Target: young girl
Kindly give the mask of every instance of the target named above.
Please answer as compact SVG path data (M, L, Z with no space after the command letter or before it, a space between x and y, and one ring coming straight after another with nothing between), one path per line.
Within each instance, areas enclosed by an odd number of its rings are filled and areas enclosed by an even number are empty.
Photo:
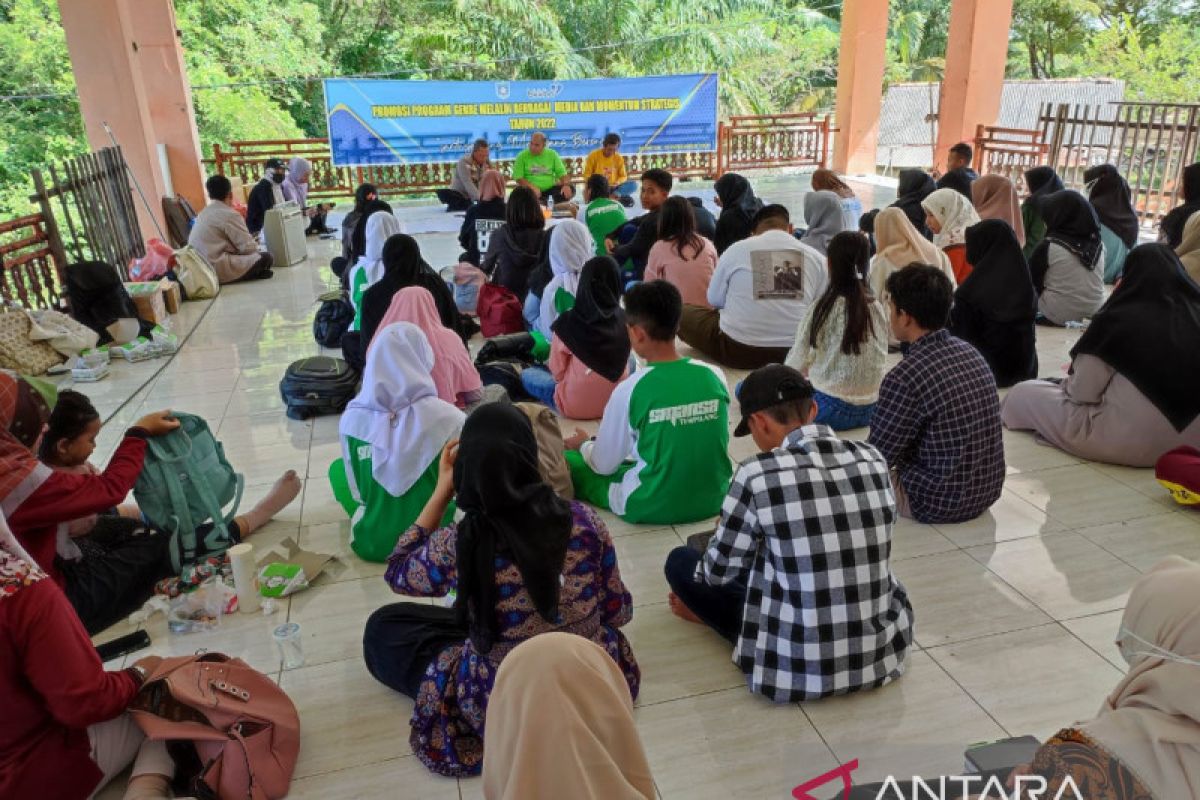
M650 250L644 280L649 281L662 279L678 287L685 304L708 308L707 291L718 260L717 250L712 242L697 233L693 209L687 198L677 196L669 198L663 205L659 215L658 240Z
M829 285L825 292L807 311L798 329L796 341L786 361L788 365L806 374L814 386L818 413L814 423L828 425L835 430L847 430L869 424L883 376L887 351L887 317L880 302L871 293L865 278L869 262L869 242L862 233L846 231L835 235L828 245Z
M933 243L947 255L953 268L956 284L961 284L970 273L972 268L966 257L965 229L981 221L969 199L955 189L943 188L932 193L921 203L927 214L925 222L934 235Z
M150 595L154 583L170 573L165 548L153 542L167 537L154 529L154 522L144 518L135 504L128 504L76 518L57 519L56 563L65 575L67 594L91 634L99 631L136 609ZM70 390L60 392L55 406L48 418L39 451L40 459L56 473L102 477L102 473L89 462L101 427L101 418L86 396ZM250 511L237 516L229 525L230 538L236 543L263 526L297 496L303 484L294 470L288 470ZM196 533L201 540L211 529L211 523L204 523ZM114 521L117 516L131 519L126 524Z

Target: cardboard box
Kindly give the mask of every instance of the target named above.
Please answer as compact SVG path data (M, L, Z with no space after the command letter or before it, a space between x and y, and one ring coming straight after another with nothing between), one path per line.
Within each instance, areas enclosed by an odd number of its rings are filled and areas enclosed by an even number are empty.
M294 539L289 538L283 540L278 547L268 552L256 562L260 577L263 570L277 564L276 571L281 575L293 573L301 576L303 585L283 591L282 586L274 587L260 580L260 591L263 596L270 597L286 596L308 587L333 559L331 555L315 553L301 549Z
M135 304L139 317L154 324L163 324L167 322L168 315L164 293L161 283L124 283L125 287Z
M174 314L179 312L180 305L182 301L181 287L178 283L164 279L161 283L163 287L165 307L169 314Z

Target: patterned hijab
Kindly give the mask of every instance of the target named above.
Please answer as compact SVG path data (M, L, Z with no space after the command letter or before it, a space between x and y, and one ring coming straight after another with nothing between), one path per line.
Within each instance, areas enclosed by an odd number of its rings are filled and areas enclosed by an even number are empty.
M0 515L0 601L13 596L26 587L47 577L16 539L4 517Z
M980 219L969 198L959 191L949 188L942 188L934 191L921 203L922 207L940 223L941 231L934 234L933 243L943 250L952 246L965 244L965 229L977 223Z
M6 517L12 515L52 473L51 469L38 461L32 449L42 433L42 428L49 416L49 408L42 396L24 380L6 372L0 372L0 510Z

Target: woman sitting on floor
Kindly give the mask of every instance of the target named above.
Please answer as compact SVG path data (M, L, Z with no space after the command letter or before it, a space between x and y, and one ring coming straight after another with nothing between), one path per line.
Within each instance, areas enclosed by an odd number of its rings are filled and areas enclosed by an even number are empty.
M163 741L149 741L127 711L146 677L162 659L156 656L143 657L124 670L107 672L77 616L57 585L15 539L6 522L0 516L0 703L4 710L0 718L0 798L42 798L57 800L87 800L133 764L124 795L125 800L167 800L175 765Z
M516 186L510 194L506 206L505 224L491 236L488 249L482 258L480 266L493 282L509 290L522 302L529 292L530 275L539 262L545 233L545 218L537 196L533 190L523 186Z
M364 292L362 303L362 327L363 339L368 342L372 340L395 294L403 288L418 286L426 289L433 297L442 325L459 334L465 343L475 331L474 326L466 322L457 307L453 295L446 282L424 259L419 245L414 238L405 234L397 234L387 238L382 251L382 274L379 280Z
M1040 204L1045 197L1065 189L1063 182L1052 168L1047 166L1041 166L1026 171L1024 176L1028 195L1021 205L1022 218L1026 237L1023 252L1027 259L1031 259L1034 251L1045 236L1046 226L1042 214Z
M921 203L937 188L934 179L921 169L906 169L900 171L898 178L897 197L890 207L900 208L914 227L926 240L932 240L932 233L925 224L926 213Z
M593 238L586 225L574 219L566 219L556 225L548 245L548 259L553 277L541 293L540 311L537 321L537 329L548 340L551 334L551 327L560 314L573 307L580 280L580 273L584 265L593 255L595 247Z
M978 216L981 220L997 219L1006 222L1012 230L1020 246L1024 248L1025 238L1024 224L1021 213L1019 196L1013 182L1007 177L997 174L988 174L980 177L972 183L972 201Z
M828 246L829 284L823 295L809 308L799 326L795 343L785 363L806 375L813 385L818 412L813 424L827 425L838 431L869 425L883 377L887 352L888 318L882 304L871 292L865 278L869 265L869 244L865 235L855 231L846 231L836 235Z
M380 210L369 214L360 224L364 232L364 247L362 255L350 271L349 286L349 299L355 311L355 317L350 327L349 331L360 331L362 326L363 298L367 290L378 282L384 275L383 248L389 238L404 231L399 221L392 213Z
M1200 213L1195 213L1187 222L1184 228L1182 239L1175 251L1180 258L1188 275L1196 282L1200 284Z
M676 286L682 295L684 304L708 308L707 291L717 264L718 254L713 243L697 233L693 205L681 195L667 198L660 210L658 224L658 240L649 251L644 281L664 280Z
M967 258L973 266L972 274L956 289L949 328L952 334L974 346L985 358L1001 388L1036 377L1038 365L1035 328L1037 297L1021 247L1010 226L1002 220L988 219L968 228L966 232Z
M798 237L801 243L813 248L824 256L829 243L836 234L844 230L844 217L840 197L832 191L817 191L805 195L803 205L805 222L807 229Z
M440 399L464 409L482 398L482 383L468 351L461 338L442 324L432 294L421 286L410 286L396 292L386 313L380 323L379 331L396 322L411 322L424 334L433 352L432 378ZM368 343L368 359L374 341Z
M1121 277L1125 260L1130 250L1137 245L1140 228L1140 223L1133 205L1130 188L1124 177L1110 164L1103 164L1086 170L1084 179L1089 191L1088 198L1096 212L1101 224L1101 237L1105 250L1104 282L1112 285Z
M505 194L505 180L503 175L495 170L487 170L481 177L479 187L479 199L466 210L463 223L460 229L458 240L464 252L463 260L477 267L479 266L482 254L479 247L478 229L476 225L476 220L504 220L506 211Z
M530 367L523 371L521 377L525 390L564 417L580 420L599 419L616 385L627 373L631 346L620 301L620 271L612 257L605 256L591 259L584 266L574 307L563 313L554 324L548 368Z
M942 188L932 193L921 203L927 214L926 224L933 233L933 242L947 257L952 267L956 284L961 284L971 272L971 264L967 261L965 238L965 230L980 221L970 199L956 189Z
M1126 262L1125 277L1072 350L1072 365L1062 385L1046 381L1031 381L1015 386L1004 400L1001 415L1006 428L1035 431L1041 438L1082 459L1149 468L1163 453L1182 445L1200 446L1200 311L1200 288L1185 274L1178 258L1164 245L1141 245L1133 250Z
M859 230L860 219L863 213L863 206L851 187L842 180L834 171L823 168L819 168L812 173L811 184L813 191L832 191L840 198L843 214L843 231L855 231Z
M353 208L343 218L341 225L341 236L342 250L340 255L331 259L330 268L339 279L345 272L347 268L355 263L357 257L353 255L353 241L354 233L369 203L377 199L378 195L374 184L364 183L359 185L355 191L355 202Z
M869 283L873 294L887 309L888 295L886 289L888 277L895 272L914 264L925 264L938 267L955 284L954 273L948 257L922 235L912 224L903 209L896 207L882 209L875 217L874 231L877 247L876 255L872 259L869 272ZM889 345L895 347L899 344L892 335L889 324L886 334Z
M731 245L749 237L753 234L752 220L764 204L755 194L747 178L736 173L725 173L714 184L715 204L722 209L717 220L713 244L718 255L724 252Z
M448 445L441 456L437 488L416 522L400 537L384 578L396 593L425 597L455 596L454 608L405 601L380 608L367 621L363 644L367 668L378 681L414 699L410 741L414 753L432 772L455 777L481 773L487 705L498 667L515 646L536 635L554 630L580 635L601 646L621 669L632 697L636 698L641 675L628 642L619 629L632 618L632 598L622 582L613 545L605 525L587 505L560 499L539 475L537 447L528 417L507 404L484 404L466 419L460 442ZM453 498L464 515L459 523L438 528Z
M439 454L448 441L457 437L465 418L461 411L439 398L431 375L434 365L434 353L421 329L409 323L395 323L379 331L370 348L361 390L342 415L338 424L343 456L331 464L329 474L335 497L351 517L350 547L362 559L383 563L390 555L401 532L411 526L432 495L437 482ZM453 502L437 525L447 525L453 518Z
M1180 203L1165 216L1160 224L1159 241L1165 243L1174 248L1180 245L1186 223L1200 211L1200 161L1183 168L1180 186Z
M1073 321L1081 321L1094 315L1104 303L1103 273L1105 253L1096 212L1082 195L1072 190L1066 190L1044 197L1040 205L1045 223L1045 236L1029 261L1031 276L1038 294L1038 310L1048 322L1060 326Z
M483 790L486 800L526 800L530 798L573 798L593 800L655 800L657 793L633 714L633 706L625 677L603 648L579 636L551 631L534 637L515 647L498 670L488 709L487 741L483 769Z
M152 593L156 581L173 574L168 552L171 539L143 516L136 505L112 503L107 507L73 517L62 518L56 526L51 553L57 554L51 566L88 631L95 634L136 610ZM52 476L97 477L107 476L89 462L101 427L101 417L86 396L70 390L61 392L46 422L39 452L42 462L53 470ZM280 478L267 496L248 512L238 515L214 541L239 542L262 526L297 496L303 484L291 469ZM44 405L34 400L32 404L17 402L26 409L17 413L32 420L22 425L22 430L32 424L34 416L43 413ZM208 542L214 526L209 522L196 529L198 542ZM137 471L121 496L122 500L132 486L143 463L138 456ZM23 523L26 517L13 513L14 524Z

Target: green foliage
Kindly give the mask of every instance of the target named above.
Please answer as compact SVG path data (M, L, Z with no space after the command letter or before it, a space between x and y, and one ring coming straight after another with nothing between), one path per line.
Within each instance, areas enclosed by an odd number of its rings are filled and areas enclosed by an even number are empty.
M1196 102L1200 97L1200 39L1193 24L1181 21L1173 21L1152 32L1138 28L1133 17L1120 17L1114 26L1096 33L1083 68L1096 74L1104 74L1127 82L1126 96L1131 99L1186 103Z

